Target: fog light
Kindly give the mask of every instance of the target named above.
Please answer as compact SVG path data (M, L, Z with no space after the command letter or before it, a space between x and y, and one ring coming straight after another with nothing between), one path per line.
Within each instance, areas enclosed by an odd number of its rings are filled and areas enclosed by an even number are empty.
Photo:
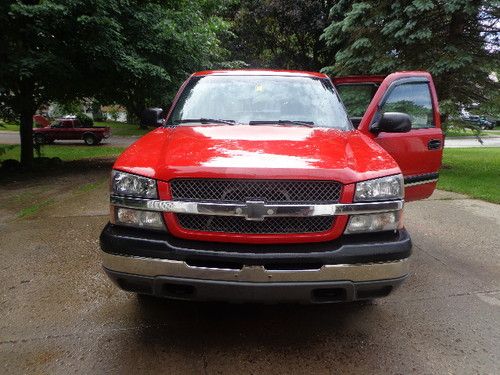
M163 221L160 212L145 211L125 208L117 207L115 211L116 212L115 219L115 223L118 224L142 228L157 229L164 229Z
M401 216L401 211L393 211L391 212L387 212L374 214L352 215L349 220L348 224L344 233L348 234L370 232L374 232L394 230L398 229L400 225Z

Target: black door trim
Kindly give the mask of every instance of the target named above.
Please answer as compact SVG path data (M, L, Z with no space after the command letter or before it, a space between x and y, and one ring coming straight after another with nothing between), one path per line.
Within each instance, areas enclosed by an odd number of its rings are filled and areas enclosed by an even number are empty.
M418 175L414 175L405 177L404 180L405 187L406 187L423 184L428 183L435 182L437 181L439 177L439 173L435 172L436 173L429 173Z

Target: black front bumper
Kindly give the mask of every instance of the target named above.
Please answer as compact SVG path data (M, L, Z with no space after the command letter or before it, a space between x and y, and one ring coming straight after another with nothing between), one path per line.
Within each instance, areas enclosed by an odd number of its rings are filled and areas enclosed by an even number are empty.
M406 264L411 252L411 240L405 229L395 233L384 233L372 235L346 236L334 241L319 243L260 245L190 241L176 238L166 233L150 232L107 224L101 235L101 247L104 252L103 258L108 260L105 270L109 277L121 288L128 291L176 299L251 302L283 302L328 303L368 299L386 296L406 278L408 269L401 265ZM359 279L340 276L342 269L364 268L357 276L363 276L365 266L374 277ZM385 265L403 272L377 273L376 269ZM325 268L329 268L332 276L320 277ZM312 276L309 280L300 279L304 273ZM285 280L279 278L286 274L292 276Z
M160 259L180 260L194 266L228 268L257 265L277 269L282 268L287 269L291 267L308 268L331 264L346 264L384 262L406 259L411 255L412 244L408 232L404 229L394 233L381 233L377 234L344 236L334 241L315 243L285 244L253 244L221 243L186 240L174 237L170 234L117 226L109 224L103 230L100 238L101 248L105 253Z

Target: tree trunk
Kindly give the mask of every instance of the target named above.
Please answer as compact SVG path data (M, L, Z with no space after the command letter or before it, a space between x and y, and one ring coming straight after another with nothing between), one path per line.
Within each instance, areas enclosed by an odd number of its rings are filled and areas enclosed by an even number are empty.
M21 146L20 144L21 151L20 160L22 168L27 170L32 169L33 165L33 116L36 112L37 106L35 102L34 89L34 83L30 80L20 80L20 89L17 95L18 105L17 110L20 120L20 138Z
M21 152L21 164L24 169L31 169L33 166L33 116L35 112L29 109L25 109L20 115L20 130Z

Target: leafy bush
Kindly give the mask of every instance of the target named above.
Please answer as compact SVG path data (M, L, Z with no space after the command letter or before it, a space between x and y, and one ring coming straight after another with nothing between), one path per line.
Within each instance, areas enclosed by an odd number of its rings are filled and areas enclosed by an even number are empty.
M93 119L88 116L84 114L80 114L76 116L78 117L77 118L81 123L84 127L93 127L94 123L93 124Z
M16 146L14 145L10 145L0 144L0 156L1 156L7 153L7 151L14 148Z

